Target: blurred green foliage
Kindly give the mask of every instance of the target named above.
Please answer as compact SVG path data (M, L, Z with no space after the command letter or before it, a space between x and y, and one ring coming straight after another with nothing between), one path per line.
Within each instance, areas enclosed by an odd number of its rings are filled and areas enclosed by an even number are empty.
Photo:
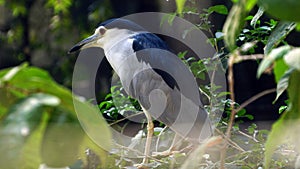
M90 0L84 1L62 0L61 1L49 0L44 1L40 0L32 0L18 1L16 0L6 1L0 0L0 7L5 13L0 18L0 40L1 44L0 51L2 51L2 63L0 63L0 68L17 65L25 61L31 64L48 70L53 77L60 83L70 87L71 85L72 70L76 57L67 54L68 49L75 43L81 39L86 37L99 23L113 16L113 11L109 0L95 1Z
M67 89L57 84L49 75L46 71L35 67L29 67L26 63L17 67L6 69L0 71L0 149L1 159L0 157L1 168L36 168L43 163L51 167L60 167L69 166L79 160L86 164L88 159L84 153L86 149L92 149L100 158L103 166L105 163L106 152L92 141L90 137L84 132L77 118L77 114L74 108L75 102L77 106L77 111L84 111L87 119L92 118L90 114L100 115L94 106L80 100ZM103 118L98 118L97 124L101 129L101 133L98 137L104 145L109 146L111 141L110 132ZM89 121L90 125L94 125L93 121ZM83 123L87 124L84 118Z

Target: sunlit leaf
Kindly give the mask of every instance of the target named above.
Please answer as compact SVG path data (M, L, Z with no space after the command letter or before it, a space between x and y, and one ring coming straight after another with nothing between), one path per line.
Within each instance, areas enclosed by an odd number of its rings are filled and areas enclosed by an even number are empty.
M55 111L51 113L49 121L44 133L43 139L41 147L42 163L48 166L57 168L69 166L73 164L77 159L79 153L79 149L84 133L77 119L71 116L71 114L64 110L60 109L55 109Z
M221 14L226 15L228 14L228 10L226 6L222 5L214 5L216 6L209 7L207 10L209 13L214 12Z
M39 91L53 95L59 98L61 102L62 105L66 108L75 116L76 116L74 109L73 103L73 99L72 95L70 91L64 87L57 84L50 76L47 72L41 69L33 67L29 67L25 69L23 69L16 74L13 78L8 81L9 84L13 86L17 89L24 90L27 92L34 92Z
M236 41L245 23L245 18L247 14L246 7L246 0L240 0L239 2L234 4L230 11L223 27L224 39L224 41L226 45L229 49L231 51L235 49L236 47Z
M279 111L278 113L281 114L285 111L287 110L287 106L280 106Z
M27 9L24 4L14 3L12 3L12 12L13 16L17 16L24 15L27 13Z
M49 7L53 8L55 13L57 14L61 12L63 13L67 13L68 12L68 8L71 6L72 2L71 0L62 0L58 1L52 0L48 0L46 4L47 7Z
M106 150L110 149L112 145L112 137L108 125L103 117L97 108L89 105L90 104L83 103L75 98L74 99L74 107L77 114L78 119L80 119L80 123L82 124L84 130L88 132L88 135L97 145ZM101 131L101 134L99 134L99 131Z
M33 67L27 67L18 71L12 76L6 80L5 84L11 86L10 91L13 92L17 92L27 94L39 92L43 92L52 97L45 97L40 94L36 94L34 101L31 97L30 104L25 102L23 108L20 102L14 109L26 110L31 105L37 105L41 104L50 106L59 105L60 109L64 109L61 114L65 113L73 119L77 119L77 114L85 130L89 132L88 134L93 141L95 141L95 145L102 146L108 150L111 144L111 136L109 128L105 120L96 107L88 103L86 103L72 94L69 90L56 83L49 75L46 71ZM0 143L0 151L5 153L6 158L0 158L1 164L5 164L1 161L7 161L7 167L11 164L14 166L21 166L16 163L14 159L18 158L25 140L23 135L14 134L13 132L20 133L17 127L28 123L15 123L27 119L19 115L14 117L8 117L3 121L4 128L1 126ZM22 130L23 134L30 136L27 129L28 128L33 130L39 124L41 120L39 115L44 111L38 105L36 110L37 114L31 113L32 118L36 118L36 120L31 120L30 126ZM62 129L66 127L61 127L57 133L52 131L56 131L55 127L47 126L46 133L53 133L49 135L45 133L45 137L49 137L54 133L59 135L60 131L64 131L66 134L60 137L64 140L69 140L64 138L69 134L72 134L72 127L67 125L68 131ZM74 148L70 152L77 157L80 155L79 149ZM0 71L1 78L10 70ZM59 125L61 118L54 122L54 126ZM7 147L8 143L11 145L15 145L13 150L11 147ZM82 130L77 121L78 131L82 131ZM53 151L53 153L62 151L59 148ZM23 95L24 99L28 99L27 95ZM81 138L88 137L85 133ZM78 148L81 143L77 142ZM102 134L98 134L100 130ZM7 90L2 92L7 93ZM75 139L80 141L82 139ZM92 146L85 146L88 148ZM51 161L54 163L55 159ZM59 114L58 117L62 117ZM68 156L64 156L66 159ZM13 159L11 160L5 160L7 159ZM73 137L74 140L76 136ZM9 154L5 152L10 152ZM98 153L97 155L102 155ZM43 158L48 160L47 158Z
M261 7L260 7L257 12L252 19L250 23L250 24L252 27L256 27L256 25L261 16L264 14L264 9Z
M54 96L49 95L39 93L41 94L34 94L21 100L11 107L6 118L1 122L0 127L0 163L7 168L18 168L18 166L22 166L17 162L19 162L20 154L26 140L31 133L37 128L41 121L45 106L56 106L60 101Z
M178 14L182 15L182 11L183 11L186 0L176 0L177 12Z
M241 51L243 52L247 52L255 47L257 43L257 41L252 41L254 42L247 42L243 44L240 48Z
M299 138L299 132L300 124L299 126L300 118L300 112L299 114L300 106L300 80L299 82L300 76L300 72L295 70L291 74L289 79L288 88L288 93L290 102L288 106L288 108L280 118L280 119L273 124L272 129L269 135L266 143L265 146L266 151L265 152L265 157L264 162L265 168L269 168L271 162L272 156L274 152L280 144L287 143L287 141L292 141L298 150L298 152L300 148L298 144Z
M276 83L278 83L281 78L284 74L289 68L282 58L281 59L277 59L274 65L273 71L275 76Z
M282 40L294 29L296 25L295 23L291 22L281 21L283 22L279 22L278 24L272 32L268 39L267 43L264 49L264 54L266 55L271 52L272 49L279 45Z
M264 165L266 169L270 168L270 163L274 152L277 148L277 146L283 143L285 138L287 134L286 130L287 130L285 122L283 118L281 116L281 119L277 120L272 126L271 132L270 133L265 144L265 149Z
M296 26L296 30L299 31L300 31L300 22L298 22Z
M0 79L0 87L7 81L11 80L19 71L27 67L29 65L26 63L24 64L23 64L19 66L12 68L8 70L3 70L2 72L4 73Z
M257 1L258 0L247 0L246 3L246 9L248 12L252 10L252 8L256 5Z
M41 145L42 141L42 137L46 126L48 117L46 113L41 122L41 123L37 129L32 133L31 134L23 146L20 156L20 168L25 169L34 168L38 168L38 167L42 162L40 152Z
M264 71L268 68L269 68L272 63L277 59L279 59L283 57L286 53L288 53L291 48L291 47L287 45L288 46L282 46L278 48L274 49L263 59L258 68L257 75L258 79Z
M300 70L300 48L297 48L293 49L287 53L284 57L284 60L287 65L298 70L299 72Z
M287 88L288 86L288 84L290 74L295 70L292 68L290 69L286 71L285 70L283 75L282 75L277 83L276 92L276 97L274 101L273 102L277 101L277 100L283 93Z

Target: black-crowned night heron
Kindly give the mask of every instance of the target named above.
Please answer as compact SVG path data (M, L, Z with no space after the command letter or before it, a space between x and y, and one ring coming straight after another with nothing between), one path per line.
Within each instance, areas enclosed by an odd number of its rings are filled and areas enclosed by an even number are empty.
M94 34L78 43L74 47L70 49L69 53L91 47L98 47L103 48L106 57L112 67L119 77L124 88L128 95L138 100L146 116L148 123L147 130L148 128L145 150L145 157L142 162L147 164L150 151L150 145L153 133L153 128L152 117L168 126L180 136L184 138L188 138L196 142L200 142L212 135L212 130L208 116L202 105L200 100L199 89L195 84L195 80L191 72L181 60L175 55L171 53L164 41L154 34L148 32L142 27L131 21L123 19L111 19L99 25ZM174 140L173 144L169 150L171 152L174 145Z

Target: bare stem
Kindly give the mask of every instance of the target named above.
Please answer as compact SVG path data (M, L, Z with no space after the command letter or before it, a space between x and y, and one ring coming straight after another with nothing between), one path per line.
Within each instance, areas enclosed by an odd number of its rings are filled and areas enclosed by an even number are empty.
M251 55L238 55L234 56L234 61L232 62L236 63L247 60L253 60L262 59L264 58L264 54L253 54Z
M225 164L226 152L228 145L228 139L230 139L231 130L234 120L235 115L234 106L235 97L234 92L234 79L233 70L233 66L235 62L234 61L235 56L233 55L231 55L228 60L228 81L229 85L230 99L232 100L231 107L231 114L227 129L225 135L225 144L221 151L220 156L220 167L221 169L225 169Z
M253 96L249 99L242 103L239 107L240 108L238 108L233 111L237 112L244 108L248 105L255 101L256 100L263 96L271 93L276 92L276 88L272 88L274 89L268 89L261 92Z
M228 64L228 81L229 85L230 99L232 100L231 107L231 112L230 117L225 135L225 144L220 154L220 165L221 169L225 169L225 163L227 147L228 147L231 134L232 126L233 126L236 113L237 112L244 108L251 103L261 97L268 94L272 93L276 91L276 89L269 89L259 93L255 95L243 103L239 108L235 109L234 106L235 101L234 88L234 80L233 67L234 63L237 63L244 60L254 60L263 58L264 55L260 54L255 55L251 55L239 56L234 54L229 57Z

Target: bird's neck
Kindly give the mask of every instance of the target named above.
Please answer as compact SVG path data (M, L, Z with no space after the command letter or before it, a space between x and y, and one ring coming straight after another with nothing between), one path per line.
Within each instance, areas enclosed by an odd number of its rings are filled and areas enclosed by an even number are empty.
M123 29L114 28L113 30L108 30L105 35L106 36L101 39L103 39L103 43L102 41L104 51L110 51L114 46L119 45L119 43L127 39L137 33L134 32L129 30Z

